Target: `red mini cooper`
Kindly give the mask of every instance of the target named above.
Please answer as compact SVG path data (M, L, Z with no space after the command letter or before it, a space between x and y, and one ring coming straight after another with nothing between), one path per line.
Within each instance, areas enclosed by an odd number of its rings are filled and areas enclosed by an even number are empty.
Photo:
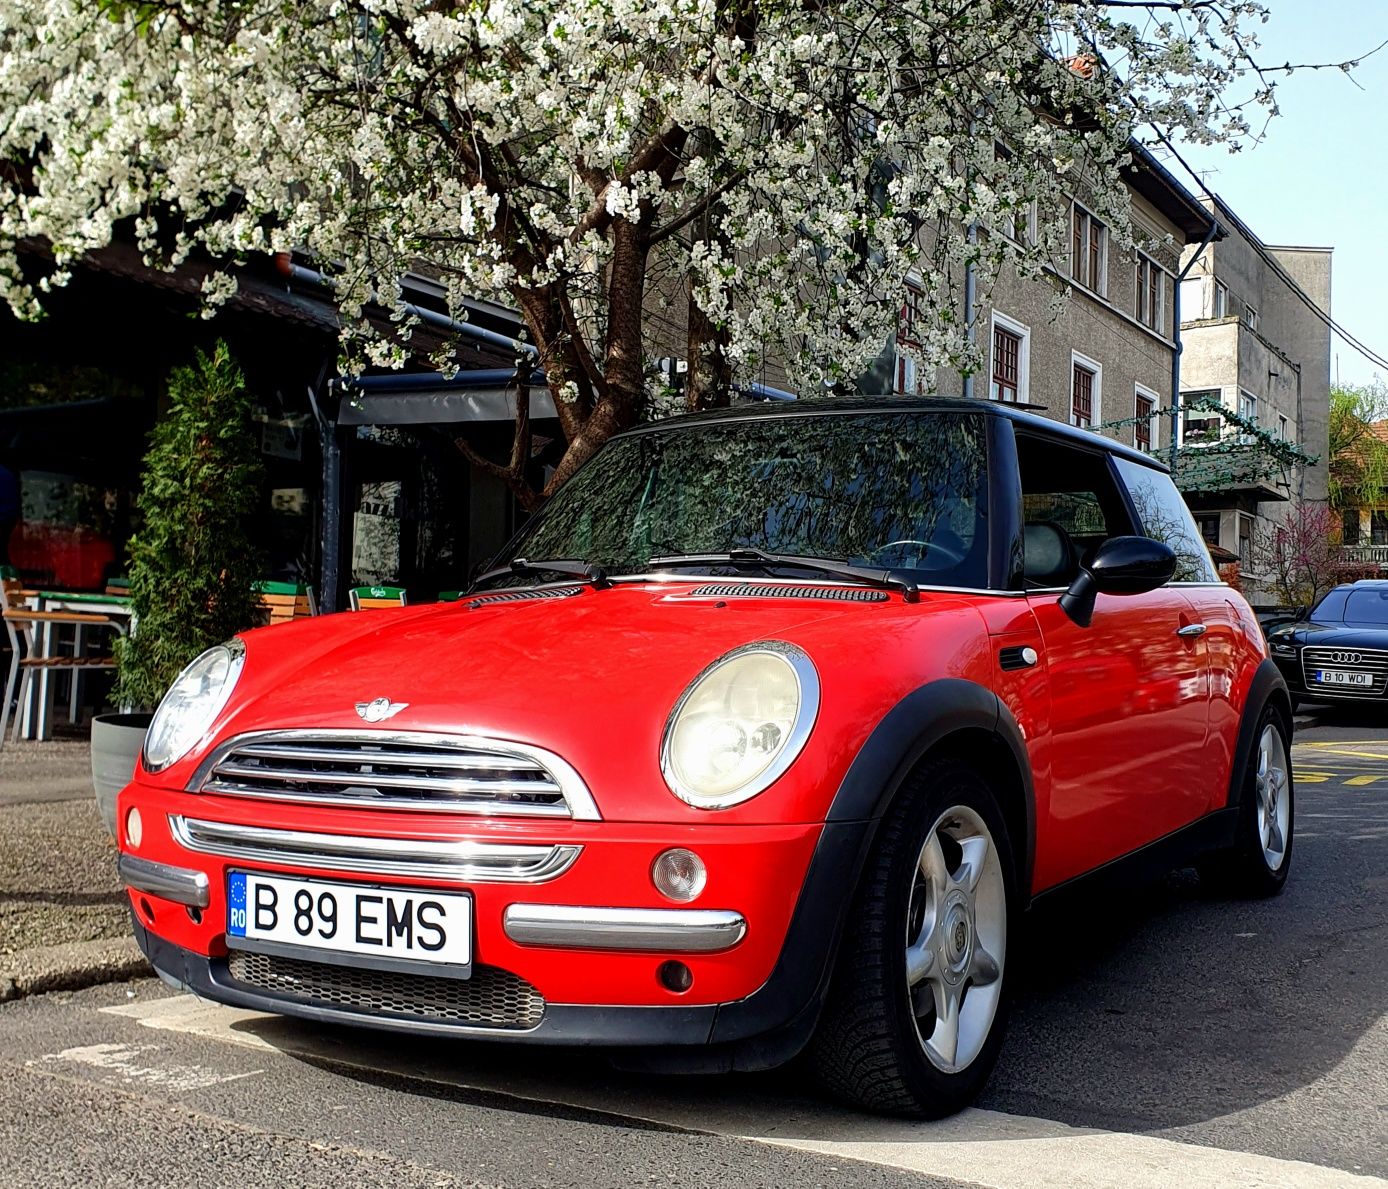
M141 946L165 980L215 1001L325 1021L528 1044L603 1046L626 1064L711 1070L770 1068L804 1051L830 1091L875 1110L932 1117L959 1109L979 1090L1000 1051L1018 929L1033 898L1130 855L1190 861L1237 893L1274 894L1288 877L1293 839L1290 697L1245 600L1219 581L1180 495L1158 462L1099 436L986 402L891 398L745 408L648 425L614 437L525 528L461 602L311 619L251 632L196 659L158 708L136 776L119 798L120 864Z

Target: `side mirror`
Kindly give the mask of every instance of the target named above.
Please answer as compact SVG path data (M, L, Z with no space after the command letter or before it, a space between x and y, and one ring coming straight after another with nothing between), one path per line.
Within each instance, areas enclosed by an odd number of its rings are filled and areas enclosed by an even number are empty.
M1089 627L1098 593L1130 595L1148 592L1167 583L1173 576L1177 561L1174 551L1165 543L1138 536L1121 536L1108 539L1099 546L1090 562L1080 572L1059 600L1060 607L1080 627Z

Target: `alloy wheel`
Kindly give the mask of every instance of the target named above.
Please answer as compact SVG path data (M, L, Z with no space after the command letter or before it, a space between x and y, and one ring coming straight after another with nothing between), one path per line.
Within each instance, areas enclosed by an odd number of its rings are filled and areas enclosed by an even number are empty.
M1006 890L998 849L986 824L973 809L957 805L941 814L926 836L917 861L908 910L906 933L906 978L909 1001L921 1045L930 1062L943 1073L957 1073L970 1065L984 1048L1000 1003L1007 938Z
M1257 826L1264 859L1270 871L1278 871L1285 859L1290 825L1291 801L1286 748L1281 734L1273 723L1268 723L1264 728L1259 740L1255 790L1257 805Z

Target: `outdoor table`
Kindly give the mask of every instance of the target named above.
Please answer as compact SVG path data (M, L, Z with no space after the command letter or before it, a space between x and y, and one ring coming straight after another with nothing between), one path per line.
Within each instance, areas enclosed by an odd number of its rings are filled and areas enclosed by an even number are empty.
M30 595L26 602L33 610L105 615L111 620L113 629L122 636L134 630L135 617L129 597L102 593L40 590ZM51 738L52 726L53 692L52 674L42 669L29 685L25 705L18 708L22 738L40 740ZM40 656L52 657L56 639L54 629L62 624L46 623L39 625L36 637ZM79 709L80 673L74 670L70 675L71 688L69 706L70 717L75 721ZM84 647L87 627L104 625L74 623L74 655L79 655Z

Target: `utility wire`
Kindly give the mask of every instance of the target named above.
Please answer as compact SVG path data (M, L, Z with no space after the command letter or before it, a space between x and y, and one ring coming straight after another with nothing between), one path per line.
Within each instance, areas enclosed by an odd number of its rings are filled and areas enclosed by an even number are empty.
M1206 186L1203 179L1184 158L1164 133L1155 128L1159 140L1192 178L1201 192L1217 206L1221 217L1226 217L1246 239L1258 255L1312 313L1346 343L1356 350L1366 359L1388 372L1388 359L1365 344L1314 302L1250 228L1245 224L1225 201Z

